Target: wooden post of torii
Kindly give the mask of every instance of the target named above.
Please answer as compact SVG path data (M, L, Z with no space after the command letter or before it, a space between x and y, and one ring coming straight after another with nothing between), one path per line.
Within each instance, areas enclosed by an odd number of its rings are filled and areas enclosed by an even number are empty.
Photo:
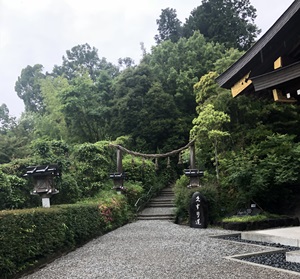
M117 171L118 173L122 173L123 172L122 159L122 151L119 149L117 149Z
M195 145L196 144L192 143L189 148L190 148L190 169L196 169L195 160Z

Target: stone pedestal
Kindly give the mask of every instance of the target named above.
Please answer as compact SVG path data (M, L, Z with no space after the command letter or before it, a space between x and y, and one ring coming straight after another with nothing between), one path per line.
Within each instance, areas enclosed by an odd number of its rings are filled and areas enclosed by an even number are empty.
M50 208L50 198L43 198L42 196L42 207L46 208Z

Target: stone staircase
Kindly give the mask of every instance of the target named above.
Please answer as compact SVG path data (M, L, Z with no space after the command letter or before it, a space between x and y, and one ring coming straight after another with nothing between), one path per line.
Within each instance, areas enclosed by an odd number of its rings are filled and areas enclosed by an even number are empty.
M146 208L139 213L137 217L137 220L169 220L174 221L175 219L175 215L174 194L173 190L171 187L167 187L161 191L161 193L158 197L152 198L146 206Z

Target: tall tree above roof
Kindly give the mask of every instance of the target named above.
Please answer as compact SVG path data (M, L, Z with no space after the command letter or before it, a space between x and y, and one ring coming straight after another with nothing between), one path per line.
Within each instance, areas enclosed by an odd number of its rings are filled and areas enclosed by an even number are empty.
M15 90L17 93L18 97L22 99L24 103L26 112L27 111L43 113L44 109L43 98L41 93L40 84L41 79L45 78L45 76L42 72L44 67L40 64L37 64L33 66L28 65L26 68L22 69L21 74L15 84Z
M223 43L228 47L233 47L242 50L247 50L255 41L260 32L254 21L256 17L256 9L250 4L250 0L203 0L201 5L194 9L189 17L183 27L183 35L186 37L190 37L197 29L209 40L216 42Z
M177 14L175 9L169 8L165 8L167 9L162 9L162 12L159 19L155 20L158 26L158 30L159 34L155 35L155 40L157 44L161 43L162 41L171 40L172 42L176 42L180 39L181 35L181 21L177 18Z

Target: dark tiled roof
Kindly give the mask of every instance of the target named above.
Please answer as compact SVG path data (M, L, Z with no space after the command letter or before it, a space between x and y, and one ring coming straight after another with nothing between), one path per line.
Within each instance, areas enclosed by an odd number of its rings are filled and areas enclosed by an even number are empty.
M285 38L285 36L289 36L290 39L293 40L293 44L290 44L289 47L299 41L300 7L300 0L295 0L291 5L274 24L241 58L217 78L216 80L220 86L229 89L242 77L244 76L256 66L252 65L260 66L265 60L268 60L268 55L273 57L269 57L269 61L275 61L277 55L281 55L284 48L286 52L292 50L287 48ZM281 48L280 54L275 51L269 51L274 48L270 46L271 42L276 47L278 42L284 42L279 48ZM264 74L262 73L255 73L255 75ZM290 34L297 32L297 34Z

